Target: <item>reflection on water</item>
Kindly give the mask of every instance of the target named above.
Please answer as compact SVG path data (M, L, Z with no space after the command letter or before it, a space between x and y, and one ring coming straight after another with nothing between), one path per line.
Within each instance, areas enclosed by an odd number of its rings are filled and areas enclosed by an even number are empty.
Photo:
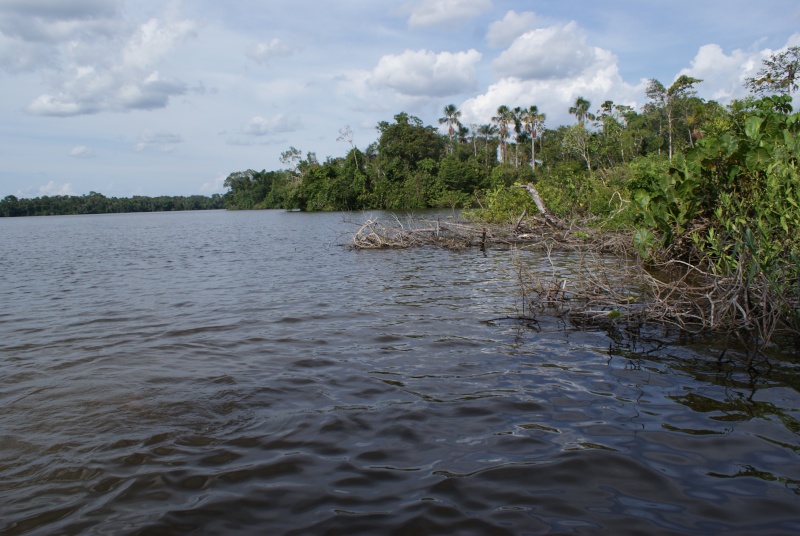
M632 342L604 332L574 330L549 317L530 325L513 319L518 308L512 256L521 255L530 266L548 267L536 254L500 251L458 253L434 250L353 252L341 246L348 228L340 215L289 214L281 212L205 212L0 220L0 375L0 524L2 534L249 534L255 532L278 534L796 534L800 529L800 439L800 401L797 356L781 355L754 369L708 340L676 345L657 333Z

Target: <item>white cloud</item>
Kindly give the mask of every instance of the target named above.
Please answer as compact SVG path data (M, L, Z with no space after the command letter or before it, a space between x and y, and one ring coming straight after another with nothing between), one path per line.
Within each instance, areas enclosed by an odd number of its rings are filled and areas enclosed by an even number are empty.
M96 157L96 151L86 146L81 145L73 147L69 152L68 155L75 158L87 159Z
M441 97L462 93L473 89L476 84L476 65L483 55L473 49L455 53L447 52L436 53L425 50L413 51L407 50L401 55L384 55L373 70L368 83L374 87L385 87L407 96L418 96Z
M529 31L516 38L508 49L503 52L494 62L494 69L503 77L513 76L525 79L541 79L568 78L578 75L596 62L601 51L595 47L589 46L586 42L586 35L574 21L567 24Z
M66 183L58 184L53 181L49 181L48 183L38 188L38 197L45 196L68 195L75 195L71 183Z
M167 22L151 19L139 27L119 50L107 50L108 42L94 42L94 46L79 43L64 46L69 64L55 73L54 78L59 79L55 92L41 95L33 100L26 109L33 115L67 116L110 112L123 112L138 109L154 109L166 107L170 98L187 93L187 85L179 80L162 77L155 66L185 38L193 33L195 24L190 21Z
M413 9L408 22L411 27L436 25L449 22L458 22L475 17L492 8L492 0L420 0Z
M643 83L634 86L624 81L620 75L617 56L607 50L589 45L584 31L574 22L549 26L545 28L529 29L536 23L534 14L509 12L503 20L489 28L489 40L496 44L511 41L509 46L492 63L500 78L483 93L465 101L461 106L464 123L489 123L500 105L527 107L534 104L547 115L547 124L552 127L573 122L568 110L578 96L591 100L594 110L605 100L612 99L617 103L635 106L643 91Z
M0 32L10 37L31 42L59 42L93 34L111 35L118 26L117 19L120 12L121 0L72 0L68 2L53 0L3 0L0 4Z
M247 57L259 64L265 64L273 59L291 56L294 52L289 46L285 44L279 39L276 38L267 43L262 42L255 45L246 53Z
M264 136L279 133L284 133L296 131L302 126L299 119L281 114L279 114L271 118L266 118L259 116L255 116L248 121L242 128L242 133L252 136Z
M150 149L165 152L170 152L174 151L176 145L183 142L183 137L179 134L163 131L153 132L149 130L145 130L140 137L140 141L133 147L137 151L141 151Z
M216 178L210 181L205 182L201 185L199 189L199 193L203 195L211 195L215 193L222 193L225 191L224 182L227 177L227 174L219 174Z
M124 22L120 15L121 0L76 0L68 2L53 1L4 0L0 4L0 70L15 72L33 71L44 67L55 68L63 63L65 53L79 54L83 43L113 39L114 35L124 31Z
M684 74L703 80L697 87L698 93L708 98L725 103L733 99L745 97L748 92L745 86L746 79L755 76L762 66L764 61L777 51L769 49L745 51L738 48L727 55L718 44L708 44L700 47L689 68L682 69L677 76ZM784 48L800 45L800 32L789 37Z
M643 91L643 82L636 86L626 83L620 76L616 57L611 53L602 49L597 49L593 62L571 77L540 79L524 79L517 77L505 77L491 85L486 92L464 102L461 107L463 114L462 120L467 123L489 123L500 105L527 107L536 104L539 109L547 114L547 125L551 127L572 122L574 118L569 117L568 109L577 97L581 96L591 101L593 110L599 108L599 104L608 99L612 99L617 103L635 106Z
M758 53L748 53L738 49L727 56L718 44L709 44L701 47L693 60L690 68L682 69L679 74L685 74L703 80L703 84L698 84L697 89L702 89L703 86L714 88L711 98L715 100L726 101L732 98L742 97L748 92L744 86L746 78L754 75L761 66L761 60L769 56ZM666 86L672 81L664 81Z
M536 29L539 18L534 12L526 12L518 13L512 10L507 13L502 20L492 23L489 27L487 34L487 41L491 47L501 47L510 45L516 39L527 32Z

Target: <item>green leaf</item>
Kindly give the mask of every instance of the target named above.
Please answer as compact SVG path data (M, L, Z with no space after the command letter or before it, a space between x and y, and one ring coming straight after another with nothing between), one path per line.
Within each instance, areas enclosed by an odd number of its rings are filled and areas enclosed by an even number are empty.
M634 236L634 245L639 254L645 258L649 256L649 252L655 241L655 237L650 230L640 228L635 231Z
M770 154L764 147L759 147L749 153L746 158L746 163L749 168L754 169L758 169L765 168L770 160Z
M745 133L747 137L752 139L757 137L759 133L760 128L764 121L764 118L757 116L749 116L745 121Z

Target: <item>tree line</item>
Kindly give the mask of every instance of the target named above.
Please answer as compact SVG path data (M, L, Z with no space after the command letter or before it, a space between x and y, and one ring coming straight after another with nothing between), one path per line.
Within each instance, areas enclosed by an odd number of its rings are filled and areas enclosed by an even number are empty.
M683 75L668 87L653 79L647 87L648 103L640 110L606 100L595 111L588 100L580 96L569 109L576 123L547 129L546 114L535 105L524 107L500 106L490 124L463 125L460 111L453 103L445 107L439 121L446 133L405 112L395 115L392 122L381 121L376 127L378 139L363 150L354 146L349 126L341 131L339 139L350 143L348 154L320 162L313 151L305 154L293 147L282 154L283 170L248 170L231 173L226 180L225 206L230 209L282 208L313 211L324 210L460 208L482 205L496 192L517 182L538 181L558 188L556 205L562 209L605 213L611 208L598 201L632 180L641 182L652 167L665 167L675 154L690 148L708 132L719 130L729 123L731 110L715 102L698 98L694 87L703 81Z
M0 217L90 214L200 210L223 209L225 203L222 195L216 194L209 197L200 195L186 196L160 196L156 197L136 196L128 198L107 197L95 191L81 196L67 195L45 196L33 198L18 198L11 194L0 201Z
M702 138L720 136L735 129L739 117L753 109L759 96L796 92L800 47L793 47L766 60L760 73L746 82L753 95L726 106L697 97L696 88L703 81L683 74L668 86L652 78L646 88L647 102L640 110L608 100L595 107L586 98L578 97L568 111L576 118L574 124L547 128L547 115L534 104L524 107L500 106L490 123L464 125L461 111L453 104L445 106L438 122L443 131L404 111L376 125L377 140L362 150L354 145L352 132L348 126L340 130L338 140L350 145L345 155L320 161L314 152L304 153L293 146L281 155L282 170L248 170L231 173L226 180L225 206L229 209L283 208L308 211L377 209L400 210L482 207L487 218L498 218L503 211L492 207L521 207L524 196L519 190L508 188L516 183L534 182L557 213L584 216L610 216L632 201L635 190L651 190L668 171L676 156L694 149Z

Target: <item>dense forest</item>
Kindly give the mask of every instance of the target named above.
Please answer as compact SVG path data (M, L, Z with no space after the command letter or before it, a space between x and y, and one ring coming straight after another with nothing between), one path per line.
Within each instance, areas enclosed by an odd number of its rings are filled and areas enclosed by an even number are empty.
M66 195L46 196L34 198L20 198L10 195L0 201L0 217L58 215L95 214L141 212L151 212L224 209L224 197L216 193L210 197L198 195L190 196L161 196L157 197L135 196L128 198L107 197L99 193L91 192L87 195L79 196Z

